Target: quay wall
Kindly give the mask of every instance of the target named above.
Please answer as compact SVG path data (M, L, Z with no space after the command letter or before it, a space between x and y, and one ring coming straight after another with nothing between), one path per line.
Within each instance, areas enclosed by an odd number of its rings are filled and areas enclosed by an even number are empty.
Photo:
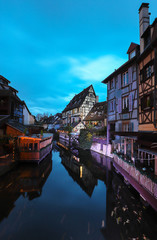
M93 137L93 141L90 149L91 150L100 154L102 154L111 158L113 158L113 156L111 152L112 148L111 144L107 144L107 139L102 137ZM68 142L69 141L69 137L67 133L61 132L59 134L59 138ZM70 140L73 141L73 139Z
M112 154L114 155L114 162L127 172L131 177L135 180L143 187L153 196L157 199L157 182L151 179L146 175L141 173L135 166L128 163L123 160L118 156L116 154Z
M107 144L107 139L102 137L94 137L93 140L93 142L90 149L93 151L98 152L96 153L102 154L111 158L113 158L113 156L111 152L112 147L111 144Z

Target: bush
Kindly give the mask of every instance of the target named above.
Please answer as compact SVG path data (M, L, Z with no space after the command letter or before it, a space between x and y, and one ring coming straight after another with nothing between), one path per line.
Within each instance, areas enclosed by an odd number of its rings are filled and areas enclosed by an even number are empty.
M107 135L107 127L105 127L100 129L92 128L87 128L88 131L93 135L98 136L102 136L106 137Z
M85 149L83 150L87 149L91 149L90 148L92 144L92 139L93 135L89 130L85 129L81 129L80 131L79 142L80 148Z

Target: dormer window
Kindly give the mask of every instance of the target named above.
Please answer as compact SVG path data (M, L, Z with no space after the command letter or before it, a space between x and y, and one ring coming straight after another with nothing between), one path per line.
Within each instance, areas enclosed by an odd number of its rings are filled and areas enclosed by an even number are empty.
M134 49L130 54L130 59L134 57L135 57L136 53L136 51Z

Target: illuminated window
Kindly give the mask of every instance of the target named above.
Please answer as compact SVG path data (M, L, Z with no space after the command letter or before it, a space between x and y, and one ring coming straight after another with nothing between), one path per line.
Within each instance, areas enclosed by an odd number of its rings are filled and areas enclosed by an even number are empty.
M32 151L33 149L33 144L31 142L29 145L29 150Z

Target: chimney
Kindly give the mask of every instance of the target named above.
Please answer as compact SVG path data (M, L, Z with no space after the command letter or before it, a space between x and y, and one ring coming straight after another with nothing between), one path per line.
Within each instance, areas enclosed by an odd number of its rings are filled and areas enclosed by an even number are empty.
M141 54L144 50L144 39L142 38L141 37L147 28L150 24L150 19L149 14L150 16L149 9L149 3L142 3L141 7L139 9L139 19L140 35L140 52Z
M99 101L99 96L96 96L96 103L100 102Z

